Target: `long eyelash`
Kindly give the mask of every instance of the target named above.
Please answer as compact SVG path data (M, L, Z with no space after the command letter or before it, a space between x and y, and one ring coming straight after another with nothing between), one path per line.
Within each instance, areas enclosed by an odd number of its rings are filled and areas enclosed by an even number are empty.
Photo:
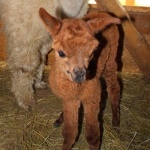
M59 56L62 57L66 57L65 53L64 52L60 50L61 51L58 51Z

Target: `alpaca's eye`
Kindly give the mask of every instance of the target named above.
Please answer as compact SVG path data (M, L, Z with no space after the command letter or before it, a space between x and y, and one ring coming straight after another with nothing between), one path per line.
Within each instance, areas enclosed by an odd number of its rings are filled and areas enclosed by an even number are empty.
M62 51L58 51L59 56L62 57L66 57L65 53Z

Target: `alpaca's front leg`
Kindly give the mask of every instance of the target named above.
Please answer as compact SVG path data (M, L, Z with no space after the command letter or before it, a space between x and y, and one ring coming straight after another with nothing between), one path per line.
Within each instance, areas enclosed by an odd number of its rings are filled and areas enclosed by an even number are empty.
M63 110L64 124L62 133L64 140L62 148L62 150L70 150L76 139L78 132L78 113L80 105L80 102L78 101L64 101L63 104Z
M95 102L88 104L84 104L85 117L86 123L86 137L88 144L89 142L90 150L99 150L100 144L100 131L98 118L99 110L99 100L96 101L98 102L93 103Z
M18 105L26 109L30 109L35 103L34 92L33 88L34 78L34 73L30 72L25 72L20 69L16 70L12 70L12 91L14 94L17 101Z

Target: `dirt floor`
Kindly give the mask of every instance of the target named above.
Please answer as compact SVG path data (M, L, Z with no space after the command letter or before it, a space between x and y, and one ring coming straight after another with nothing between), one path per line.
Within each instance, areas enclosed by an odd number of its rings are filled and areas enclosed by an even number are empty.
M61 131L62 127L56 128L53 127L53 123L59 115L61 111L61 100L54 96L49 88L45 90L37 90L36 93L37 103L31 112L27 111L21 108L17 105L14 97L10 91L11 84L10 75L9 71L5 62L1 61L0 64L0 149L3 150L60 150L63 142ZM149 150L150 148L150 84L146 83L142 78L142 76L140 73L134 74L127 73L125 74L119 74L119 78L121 82L122 92L122 96L120 105L121 111L121 118L120 133L116 132L111 125L111 112L110 107L109 100L107 100L107 106L104 111L103 120L103 124L100 126L103 127L102 139L101 150ZM79 138L72 149L73 150L89 150L88 145L85 140L84 133L84 119L83 121L82 128L80 128L80 133ZM45 68L45 80L47 83L47 79L49 68ZM106 93L105 89L103 89L103 93Z

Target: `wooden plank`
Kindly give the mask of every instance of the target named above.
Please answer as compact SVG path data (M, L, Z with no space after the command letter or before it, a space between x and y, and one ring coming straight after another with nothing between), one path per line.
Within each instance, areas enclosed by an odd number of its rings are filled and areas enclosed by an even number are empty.
M126 19L122 21L122 27L124 31L124 43L127 48L135 61L142 72L146 78L150 78L150 46L145 39L141 33L139 33L133 25L131 20L130 19L129 15L125 9L119 2L118 0L96 0L97 4L99 8L112 13L116 15L116 16L120 18L124 18Z
M127 11L130 17L133 24L138 31L143 34L150 34L150 13L144 12L136 12L135 9L133 10L134 9ZM93 5L95 6L93 7L94 6L90 7L89 12L97 11L101 11L101 10L97 8L96 9L97 5ZM138 10L137 8L136 10Z
M127 11L138 12L146 13L150 13L150 7L134 6L124 6L124 7Z
M130 11L128 12L133 24L138 31L143 34L150 34L150 13L136 12Z

